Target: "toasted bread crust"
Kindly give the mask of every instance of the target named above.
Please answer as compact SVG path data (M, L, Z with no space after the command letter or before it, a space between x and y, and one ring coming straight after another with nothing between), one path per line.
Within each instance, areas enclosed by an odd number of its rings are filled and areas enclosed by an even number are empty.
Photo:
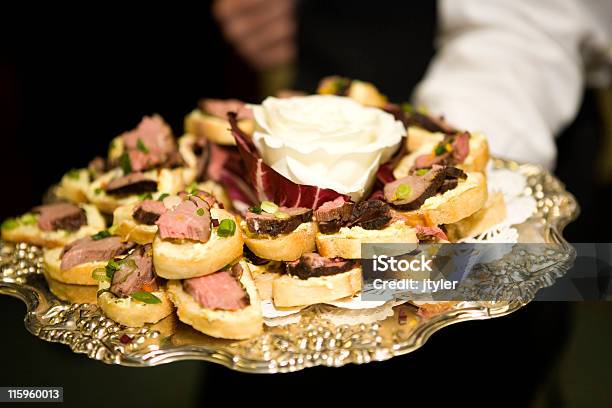
M92 275L93 270L106 267L107 261L101 261L89 262L77 265L71 268L64 270L61 269L61 254L64 248L60 247L49 249L44 249L43 254L43 259L46 271L51 278L62 283L78 285L92 285L97 286L99 282L92 278Z
M277 261L292 261L298 259L304 253L314 251L316 247L315 242L315 238L317 231L316 224L312 222L301 224L297 229L288 234L282 234L275 237L259 237L253 236L246 231L246 226L242 223L242 230L245 243L252 252L259 257L266 259Z
M186 116L185 121L185 131L199 137L203 137L212 142L221 145L236 145L235 139L231 133L229 121L213 116L204 113L199 110L195 110ZM254 122L251 118L238 121L238 127L248 135L252 134L254 130Z
M52 278L49 274L47 270L43 270L50 292L61 300L73 303L78 303L97 304L97 296L98 286L88 285L79 285L60 282Z
M274 280L272 286L272 296L275 306L280 307L286 307L303 306L332 301L351 296L361 291L363 285L361 269L358 267L346 272L328 276L314 277L306 279L301 279L287 275L284 275Z
M488 196L486 180L484 174L477 172L470 172L466 180L460 181L457 187L444 193L444 194L431 197L415 212L422 215L434 225L449 224L457 222L473 214L484 206Z
M165 289L165 288L158 289L160 290L151 293L161 300L161 303L151 304L144 303L131 298L120 298L109 292L103 292L97 298L98 305L107 317L123 325L133 327L140 327L146 324L156 323L172 313L174 309L174 307ZM110 287L110 282L100 282L98 290L107 289Z
M247 263L240 261L243 271L240 281L249 296L250 304L243 309L235 311L214 310L202 308L193 297L183 290L182 282L178 280L172 280L168 282L168 291L173 302L177 308L177 313L181 321L190 325L197 330L203 333L214 337L230 339L247 339L261 334L263 330L263 320L260 299Z
M502 192L498 192L488 195L488 199L483 207L470 216L455 223L446 225L447 234L451 241L456 241L463 238L472 237L479 235L505 219L506 215L506 208Z
M1 232L3 240L14 242L25 242L34 245L50 248L64 246L77 239L82 238L88 235L92 235L106 228L105 222L102 216L95 206L87 204L80 205L85 211L87 219L87 224L82 226L78 231L70 232L64 230L52 231L41 231L36 224L32 225L20 225L14 228L10 229L3 228Z
M55 191L56 196L67 200L74 203L84 203L88 202L87 196L87 192L90 182L89 174L87 169L79 169L77 173L73 176L68 174L64 175L61 180Z
M361 243L414 243L418 242L415 229L400 222L396 222L381 230L364 230L358 227L348 228L343 228L338 232L334 234L326 234L318 233L316 237L316 243L318 251L322 256L329 257L341 257L347 259L361 259Z
M137 203L120 206L113 213L113 230L114 235L120 236L124 242L131 241L142 245L152 243L158 230L157 225L151 225L141 224L135 221L133 217L133 213Z
M104 213L112 214L114 210L123 205L133 204L139 201L138 195L131 195L123 197L117 197L106 194L102 187L116 177L120 177L123 173L120 169L113 169L92 182L89 186L87 193L88 200ZM157 191L162 193L175 194L181 191L185 188L185 181L183 175L184 168L165 169L153 170L144 173L150 178L157 181L158 185Z
M434 149L435 145L443 139L444 135L440 133L432 133L420 128L414 127L409 127L406 142L407 149L409 153L401 159L399 163L393 171L394 177L397 179L405 177L414 164L417 157L423 154L428 154ZM466 172L485 172L489 157L489 152L488 143L485 136L479 133L471 133L469 142L470 150L468 155L464 162L456 166Z
M210 239L205 243L189 241L175 242L168 240L163 240L157 235L153 242L153 256L156 273L161 277L168 279L185 279L202 276L216 272L243 254L243 239L238 227L232 237L219 237L213 228ZM222 209L212 208L211 213L217 220L230 219L237 222L235 217L230 213Z

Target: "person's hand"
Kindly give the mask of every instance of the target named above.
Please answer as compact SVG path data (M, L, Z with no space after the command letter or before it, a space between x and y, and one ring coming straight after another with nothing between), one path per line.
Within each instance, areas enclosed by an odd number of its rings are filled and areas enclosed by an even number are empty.
M236 49L238 53L254 67L261 70L272 69L292 62L296 54L296 44L295 40L296 24L294 16L294 0L215 0L213 4L213 14L221 26L224 36Z

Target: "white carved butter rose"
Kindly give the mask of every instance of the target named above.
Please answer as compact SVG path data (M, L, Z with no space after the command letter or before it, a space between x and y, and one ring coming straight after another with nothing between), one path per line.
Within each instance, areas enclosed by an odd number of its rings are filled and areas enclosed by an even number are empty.
M350 195L353 200L360 200L369 192L374 182L379 166L390 158L397 149L405 132L403 124L388 113L376 108L365 107L350 98L330 95L312 95L282 99L269 97L260 105L252 105L256 125L253 137L253 141L264 162L285 177L296 183L332 189L340 193Z

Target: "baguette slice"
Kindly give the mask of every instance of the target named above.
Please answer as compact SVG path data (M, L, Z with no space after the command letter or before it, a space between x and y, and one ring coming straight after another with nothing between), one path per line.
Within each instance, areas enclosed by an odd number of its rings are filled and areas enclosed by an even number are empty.
M455 223L446 225L447 235L451 241L456 241L464 238L476 236L496 225L502 222L505 218L507 213L503 195L500 191L489 195L485 205L479 210L470 216Z
M37 224L27 224L17 221L18 225L10 228L3 226L1 231L3 240L14 242L24 242L39 246L50 248L64 246L77 239L82 238L88 235L92 235L106 228L106 224L103 217L95 206L88 204L81 204L80 207L84 209L86 214L87 224L83 225L78 231L70 232L65 230L49 231L44 231L39 228Z
M406 143L408 154L402 158L393 172L395 178L397 179L405 177L413 166L415 161L418 156L431 153L434 148L445 136L441 133L432 133L417 127L409 127ZM484 172L486 168L489 158L489 150L486 138L482 133L471 133L469 143L470 149L469 153L464 162L456 166L466 172Z
M130 297L123 298L106 291L99 294L97 298L98 305L107 317L123 325L133 327L140 327L146 324L156 323L169 315L173 312L174 308L165 288L161 288L151 293L161 300L161 303L149 304L136 300ZM110 282L102 281L99 285L98 290L106 290L110 288Z
M469 172L466 180L459 180L457 187L444 193L428 198L418 210L407 212L397 212L408 217L416 215L428 220L431 225L452 224L472 215L483 207L487 200L488 195L486 179L483 173L477 172Z
M178 146L179 152L185 164L183 174L184 184L187 186L196 181L201 174L198 173L203 169L198 168L200 160L194 151L197 142L197 138L194 134L186 133L178 139Z
M349 271L333 275L300 279L296 277L288 275L284 275L278 278L273 281L272 294L274 305L278 307L287 307L304 306L332 301L347 297L350 297L362 290L363 282L361 268L357 267Z
M407 225L401 221L397 221L392 223L385 228L380 230L366 230L360 227L342 228L337 233L331 234L318 233L316 236L316 243L318 251L321 256L330 257L341 257L347 259L361 259L361 243L418 243L415 229Z
M250 233L247 228L245 221L241 222L241 228L245 243L254 254L261 258L277 261L292 261L298 259L304 253L315 251L315 237L317 233L317 227L314 222L302 223L293 231L287 234L281 234L275 237L268 237Z
M250 304L241 310L233 311L208 309L201 307L193 297L183 289L182 282L178 280L172 280L168 282L168 291L173 302L177 308L179 319L199 331L213 337L229 339L247 339L263 333L263 320L260 299L248 266L245 261L240 261L243 271L240 282L245 289L250 299Z
M168 279L186 279L211 274L221 269L235 259L242 255L243 249L243 238L237 227L233 236L225 237L218 236L214 227L209 240L204 243L185 240L162 240L158 234L153 241L153 254L155 270L158 276ZM234 215L222 209L212 207L211 216L217 220L230 219L237 223Z
M56 247L58 248L44 249L43 256L44 265L47 273L51 278L59 282L76 285L90 285L97 286L99 282L92 277L93 270L105 267L108 261L98 261L88 262L74 266L74 267L64 270L61 269L61 255L64 247Z
M119 206L133 204L139 201L138 195L118 196L107 195L103 188L112 180L117 177L121 177L123 173L122 169L116 168L104 174L90 184L87 193L88 200L97 207L104 213L112 214ZM185 188L183 173L184 168L152 170L145 172L145 176L158 182L157 191L161 193L176 194Z
M47 283L52 294L56 296L58 299L72 303L76 303L97 304L97 295L98 287L96 281L96 286L90 285L77 285L60 282L52 278L45 269L44 273Z
M186 133L194 134L197 137L202 137L214 143L221 145L236 145L235 140L230 130L229 121L204 113L200 109L196 109L186 116L184 125ZM248 135L252 134L254 130L254 121L251 119L243 119L238 122L238 127Z
M133 213L137 203L118 206L113 213L113 227L112 225L113 234L121 237L124 242L131 241L141 245L152 243L158 230L157 225L149 225L138 223L133 217Z
M261 300L268 300L272 299L272 292L273 282L280 277L283 271L283 265L281 262L271 261L263 265L255 265L246 260L247 263L251 272L259 294Z
M75 169L65 174L62 178L58 186L55 190L55 193L58 198L62 198L74 203L84 203L88 202L87 195L87 191L89 187L90 181L89 171L86 169Z

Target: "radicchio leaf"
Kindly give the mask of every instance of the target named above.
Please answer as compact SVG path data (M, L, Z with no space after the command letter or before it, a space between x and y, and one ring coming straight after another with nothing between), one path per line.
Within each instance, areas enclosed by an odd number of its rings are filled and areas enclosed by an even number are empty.
M379 199L384 200L384 195L383 191L385 183L386 184L396 180L392 172L406 153L406 139L402 137L400 148L391 159L381 165L376 174L376 181L372 190L372 192L368 199Z
M238 210L242 207L246 208L259 202L255 193L249 184L245 177L247 170L241 159L241 155L235 147L231 146L221 146L213 143L209 143L209 159L206 171L208 178L221 184L225 187L231 200L235 205Z
M303 207L316 209L325 202L341 197L347 202L350 198L333 190L309 185L297 184L286 178L264 163L251 141L237 125L236 113L230 112L228 116L232 133L236 141L238 148L246 169L244 175L255 191L259 201L267 200L286 207Z

